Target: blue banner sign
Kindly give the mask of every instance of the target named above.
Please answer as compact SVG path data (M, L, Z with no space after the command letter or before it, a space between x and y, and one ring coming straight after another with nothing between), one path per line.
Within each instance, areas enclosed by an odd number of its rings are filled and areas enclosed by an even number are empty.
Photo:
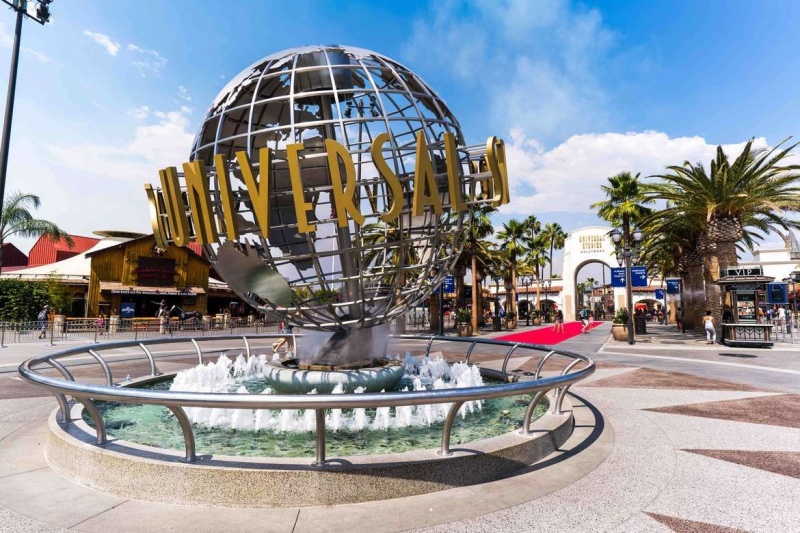
M665 293L664 289L656 289L655 292L655 299L659 300L663 300L665 297Z
M647 271L645 266L632 266L631 269L631 275L632 279L631 283L632 287L648 287L647 276Z
M667 291L668 294L680 294L680 279L666 279Z
M120 310L122 310L120 314L121 318L135 318L135 302L122 302Z
M624 288L626 285L626 268L611 268L611 287Z
M772 304L788 304L787 289L787 285L784 283L769 283L767 286L767 303Z
M443 287L445 295L446 294L455 292L455 278L452 276L446 276L441 286L434 291L434 294L439 294L439 292Z

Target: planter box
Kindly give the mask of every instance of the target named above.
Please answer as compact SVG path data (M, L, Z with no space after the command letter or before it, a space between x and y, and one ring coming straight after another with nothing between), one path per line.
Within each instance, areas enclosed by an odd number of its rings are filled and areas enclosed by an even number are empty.
M517 326L517 320L515 319L513 320L506 320L505 323L506 329L515 329Z
M468 323L469 324L458 324L457 328L459 336L464 337L468 337L473 335L473 330L472 325Z
M617 341L628 341L628 329L626 324L612 324L612 332L613 338Z
M540 326L542 322L542 319L540 318L535 318L532 320L532 324L535 326Z

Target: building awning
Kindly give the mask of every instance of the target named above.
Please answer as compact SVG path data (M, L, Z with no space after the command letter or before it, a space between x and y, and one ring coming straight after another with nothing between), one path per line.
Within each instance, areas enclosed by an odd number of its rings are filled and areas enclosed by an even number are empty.
M108 291L112 294L135 295L162 295L169 296L173 295L186 296L190 296L200 294L205 294L206 291L201 287L188 287L184 288L174 287L160 287L124 285L116 282L100 282L100 291Z
M727 276L719 278L716 283L720 285L743 284L765 284L773 282L775 279L774 277L759 275L754 276Z

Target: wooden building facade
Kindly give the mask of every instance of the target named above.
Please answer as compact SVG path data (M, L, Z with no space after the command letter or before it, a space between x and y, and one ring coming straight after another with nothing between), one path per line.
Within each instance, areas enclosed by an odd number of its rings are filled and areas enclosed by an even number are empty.
M210 263L204 258L188 248L172 246L166 249L157 248L153 235L149 235L86 254L91 260L91 270L87 298L87 316L96 316L100 313L120 315L124 318L143 317L152 317L156 315L160 301L164 299L170 308L176 305L186 311L198 311L206 315L209 283Z

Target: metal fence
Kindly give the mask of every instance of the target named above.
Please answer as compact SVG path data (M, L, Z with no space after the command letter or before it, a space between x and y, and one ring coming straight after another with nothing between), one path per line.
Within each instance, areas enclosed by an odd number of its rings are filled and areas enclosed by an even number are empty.
M88 348L84 345L32 358L20 365L19 374L28 382L42 386L53 393L59 403L62 423L72 423L71 410L67 395L81 403L93 420L96 434L96 444L102 446L108 441L103 416L95 405L95 401L111 401L132 404L160 405L170 409L182 429L185 447L185 460L190 463L200 460L195 451L194 430L183 408L190 407L249 409L302 409L315 410L317 450L313 466L326 465L326 410L333 409L389 407L446 403L450 406L444 425L439 453L445 456L451 455L450 438L452 427L461 406L469 401L533 394L525 413L521 434L529 436L535 435L530 428L531 419L535 408L548 392L552 392L551 413L562 415L562 402L570 387L595 372L595 363L587 356L553 347L488 339L410 335L392 335L386 340L423 341L426 355L430 355L434 343L454 343L467 345L465 359L468 364L477 345L507 348L502 367L503 373L513 353L542 354L532 380L476 387L415 391L353 394L259 394L184 392L122 387L114 384L109 363L115 363L102 357L110 350L139 346L150 363L149 377L158 377L159 373L151 349L159 345L185 341L181 338L110 342ZM105 374L105 386L77 381L65 365L69 357L88 355L94 358ZM249 357L251 350L251 342L255 340L269 341L286 336L281 334L257 335L218 335L188 339L195 345L200 365L204 362L204 353L199 343L206 341L241 340ZM544 365L554 355L567 359L568 365L550 377L539 377ZM42 375L43 366L54 369L61 373L61 379Z
M279 332L279 324L276 320L251 317L208 316L200 320L188 320L148 318L130 318L107 320L101 324L97 319L72 319L49 321L0 322L0 345L19 343L44 343L67 340L87 340L97 342L107 340L134 340L163 337L206 336L216 334L253 334Z

